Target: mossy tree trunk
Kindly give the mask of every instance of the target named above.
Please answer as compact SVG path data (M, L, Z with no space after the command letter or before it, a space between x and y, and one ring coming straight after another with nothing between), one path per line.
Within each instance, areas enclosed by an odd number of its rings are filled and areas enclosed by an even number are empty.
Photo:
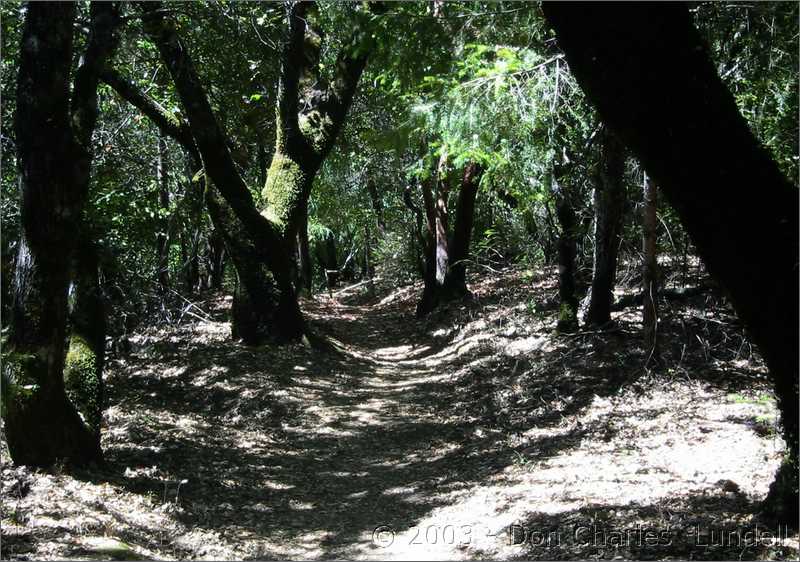
M97 436L99 442L104 396L103 373L105 353L106 325L105 304L99 280L99 264L98 253L95 242L85 233L79 240L73 259L73 302L69 319L70 329L69 345L65 361L64 376L64 384L67 395L85 422Z
M182 136L188 133L192 140L184 141L195 148L202 159L205 172L241 224L242 234L246 233L247 240L238 238L244 244L252 244L253 252L271 273L278 295L274 318L277 325L269 327L271 332L279 334L282 340L297 340L302 336L305 327L292 282L290 259L280 227L260 214L256 207L249 189L236 169L226 138L216 120L186 46L176 32L174 22L165 17L159 2L139 5L146 14L145 29L158 48L162 58L172 77L188 118L188 131L179 124L172 123L174 132ZM169 126L169 121L161 125Z
M767 362L777 398L787 447L786 460L765 503L766 512L793 526L798 522L798 315L798 190L782 174L773 159L755 138L719 76L685 4L640 5L636 4L572 4L550 1L541 5L575 76L590 101L595 104L604 122L613 130L640 161L680 217L710 274L721 284Z
M280 298L271 273L264 263L243 225L230 208L219 197L212 186L207 186L206 191L206 205L215 228L221 235L228 254L236 272L236 283L231 311L231 320L232 338L241 340L247 345L258 345L270 340L282 341L294 339L297 335L290 325L288 333L284 332L286 328L278 316Z
M80 232L82 211L87 197L92 156L90 148L97 117L97 87L100 70L116 45L115 31L119 21L117 3L92 3L90 33L85 51L77 68L70 98L70 74L75 6L71 3L31 3L27 7L22 35L15 118L17 154L21 187L21 230L14 280L13 308L9 335L4 351L2 378L2 413L7 441L12 460L19 465L48 466L60 461L77 466L102 459L98 432L92 429L90 420L83 419L65 391L64 372L70 263L76 247L75 232Z
M232 336L250 345L258 345L269 339L280 341L293 341L302 335L302 319L295 300L293 306L294 293L280 294L273 272L264 257L264 248L257 248L250 231L226 201L218 196L215 186L207 184L206 174L200 172L203 168L200 155L195 144L189 123L177 120L113 69L106 69L102 77L118 94L152 120L162 133L177 141L187 153L191 177L197 176L197 189L204 193L205 205L215 229L209 239L212 288L221 289L223 274L223 247L236 271L237 281L231 313L232 327ZM289 262L287 258L285 279L289 279ZM279 252L283 249L278 245L274 250ZM282 316L284 310L290 311L288 315ZM276 236L275 243L281 240Z
M295 279L297 290L310 289L311 274L307 248L307 210L314 179L343 125L359 80L367 61L366 54L369 49L362 34L355 33L350 44L343 47L337 59L334 80L329 84L320 73L321 31L315 24L316 8L312 2L292 2L287 11L289 33L282 52L276 113L276 137L275 150L262 193L266 206L262 213L279 228L288 255L295 256Z
M609 324L611 320L610 313L616 276L617 254L621 236L623 211L626 194L624 179L625 154L624 147L612 132L603 128L599 151L599 159L595 176L594 198L594 245L593 268L590 299L585 321L586 325L601 326Z

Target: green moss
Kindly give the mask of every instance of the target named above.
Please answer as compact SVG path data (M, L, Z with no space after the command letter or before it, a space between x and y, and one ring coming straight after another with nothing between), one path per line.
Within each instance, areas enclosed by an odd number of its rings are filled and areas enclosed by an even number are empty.
M36 396L41 387L38 383L35 373L44 368L37 355L14 352L3 354L2 363L2 413L4 417L13 415L32 401Z
M576 331L578 326L576 310L567 303L560 303L559 312L557 325L557 329L559 332L568 333Z
M300 130L304 137L316 153L323 153L329 139L327 132L332 126L332 121L327 115L323 115L319 111L315 110L305 114L301 115L298 122Z
M301 195L306 178L306 174L298 163L282 153L276 151L273 157L266 184L263 191L263 197L267 204L267 208L262 214L277 225L281 230L285 228L291 210L296 204L298 199Z
M561 303L559 311L559 322L571 322L576 320L576 315L574 310L569 304L565 303Z
M64 382L67 395L85 421L94 431L99 432L102 408L101 384L102 384L97 355L89 344L83 337L73 334L70 340L70 346L67 354L64 371Z

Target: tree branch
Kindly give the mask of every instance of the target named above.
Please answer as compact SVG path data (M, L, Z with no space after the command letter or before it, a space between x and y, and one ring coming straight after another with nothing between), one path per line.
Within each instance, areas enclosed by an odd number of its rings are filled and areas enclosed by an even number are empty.
M290 152L306 148L304 139L299 127L298 118L298 107L301 75L309 66L304 47L307 29L306 16L310 3L300 1L292 3L287 10L288 30L288 35L282 49L278 89L278 136L276 149Z
M71 108L71 115L74 132L78 141L84 146L89 145L98 115L97 100L97 87L100 81L100 73L116 47L118 42L117 28L120 22L119 5L115 2L101 2L93 1L90 9L91 19L90 32L86 50L80 61L76 73Z
M126 79L116 69L105 68L100 75L101 80L112 88L122 98L138 109L156 125L161 132L178 142L182 147L194 155L199 162L200 157L194 142L188 122L178 118L171 114L153 99L142 91L132 82Z

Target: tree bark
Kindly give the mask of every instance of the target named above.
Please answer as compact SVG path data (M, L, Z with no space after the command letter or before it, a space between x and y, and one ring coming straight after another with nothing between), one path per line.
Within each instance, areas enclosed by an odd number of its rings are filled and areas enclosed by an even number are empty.
M658 296L657 238L657 188L645 171L643 185L643 210L642 217L643 251L644 259L642 275L642 294L643 330L644 344L647 355L646 364L655 366L659 361L657 334L658 318L657 300Z
M610 313L615 283L617 256L622 226L622 217L626 193L623 178L625 161L624 147L610 131L604 129L595 181L594 196L595 217L594 232L594 248L593 271L590 300L585 322L589 326L602 326L611 323Z
M574 207L566 187L561 182L564 175L563 164L555 164L552 174L552 190L555 202L556 219L560 228L557 245L558 249L558 271L559 313L557 323L557 331L564 333L571 333L578 330L578 303L575 273L575 262L577 250L576 231L578 227Z
M84 421L95 434L99 440L104 402L103 372L105 355L106 321L105 306L99 280L99 267L98 250L86 231L80 239L73 258L73 304L70 319L71 328L68 351L65 359L64 378L65 389L68 397L75 406Z
M64 366L70 262L76 246L75 232L80 232L82 211L86 200L92 156L90 147L97 116L96 94L99 70L116 46L115 30L119 20L117 4L92 2L90 30L86 50L77 68L70 100L70 73L75 5L71 3L30 3L27 8L21 42L15 121L21 194L21 232L16 263L12 317L2 374L2 413L7 441L12 460L18 464L49 466L59 461L78 466L103 459L98 434L79 413L65 392Z
M445 292L453 298L462 298L470 294L466 284L466 263L468 259L473 225L475 205L478 189L483 172L482 166L471 161L465 168L458 197L455 221L452 238L449 246L450 254L450 266L445 277L444 286Z
M465 168L460 188L453 234L449 235L449 218L448 205L449 187L444 176L445 157L441 158L437 174L435 194L431 187L432 180L425 180L422 185L428 236L425 246L425 266L423 294L417 306L416 313L418 317L426 316L441 303L465 298L470 295L466 282L466 262L468 258L476 195L483 170L479 164L469 162ZM409 194L407 205L412 204L409 208L415 208Z
M167 149L166 141L163 136L159 135L157 142L156 178L157 186L157 207L159 211L159 216L157 221L156 244L157 271L156 278L160 293L164 296L169 288L169 220L167 216L170 203Z
M786 461L765 505L766 511L795 526L798 518L797 471L798 427L798 190L785 179L770 155L755 138L737 108L735 101L720 79L685 5L591 4L549 2L541 5L576 78L607 124L632 151L678 213L709 272L726 290L736 311L765 358L773 380L788 449Z

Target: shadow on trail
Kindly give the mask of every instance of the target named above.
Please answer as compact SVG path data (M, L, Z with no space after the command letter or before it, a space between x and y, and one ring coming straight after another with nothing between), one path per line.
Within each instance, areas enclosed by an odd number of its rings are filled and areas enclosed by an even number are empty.
M341 351L250 349L225 341L173 341L158 347L158 353L134 357L110 384L111 403L131 411L135 420L105 443L112 474L107 479L129 490L173 505L174 517L189 529L223 532L228 539L248 547L243 554L261 558L274 556L343 557L369 553L372 529L385 524L400 532L457 495L499 473L519 457L505 439L508 434L558 423L561 418L584 408L595 396L617 392L622 380L615 381L609 369L598 369L571 380L541 380L539 386L526 389L529 396L570 396L556 410L508 417L496 401L497 380L511 363L480 364L486 357L473 351L459 356L457 347L445 354L448 343L425 337L403 311L395 308L347 308L338 316L317 323L320 330L343 342ZM578 430L528 443L544 458L578 445L588 430ZM173 546L177 555L190 557L204 554L203 545L183 545L177 540ZM128 537L134 543L147 545L148 537ZM493 370L493 377L482 376L485 368Z
M332 349L321 351L298 346L287 348L246 348L223 337L195 337L190 333L153 341L130 360L115 367L109 385L110 401L125 423L106 433L104 445L111 468L103 478L132 492L149 496L187 530L216 534L239 558L334 558L381 555L370 539L374 528L387 524L399 533L415 525L437 508L454 504L476 486L501 478L506 467L528 457L540 462L567 452L594 436L609 440L615 431L614 414L586 426L563 427L565 420L579 416L595 400L615 396L639 379L643 357L641 350L620 356L629 332L554 338L541 334L553 345L515 357L498 354L495 347L471 338L432 337L401 303L384 306L348 306L330 303L309 303L313 327L332 341ZM203 540L193 542L177 536L159 537L177 556L188 558L215 554ZM509 437L537 428L557 428L561 430L514 447ZM462 309L466 315L513 297L495 295ZM530 372L523 389L508 393L505 387L521 372ZM539 515L529 523L545 527L563 521L565 517ZM133 544L152 545L155 538L133 531L125 538Z

